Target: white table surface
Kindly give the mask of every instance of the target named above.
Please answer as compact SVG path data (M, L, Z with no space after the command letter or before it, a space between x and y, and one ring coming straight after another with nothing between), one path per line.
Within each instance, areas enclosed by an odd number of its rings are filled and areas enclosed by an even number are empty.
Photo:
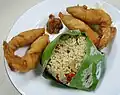
M27 10L31 7L40 2L44 0L0 0L0 47L1 45L0 50L0 95L20 95L16 89L14 88L10 82L10 80L9 80L7 75L5 71L3 57L2 45L2 41L6 38L12 26L17 19ZM120 9L120 1L118 0L105 0L109 3L113 5L119 9Z

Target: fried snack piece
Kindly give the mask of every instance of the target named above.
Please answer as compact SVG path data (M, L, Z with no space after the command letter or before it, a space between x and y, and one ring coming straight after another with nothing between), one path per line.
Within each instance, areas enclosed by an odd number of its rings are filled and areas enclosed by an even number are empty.
M112 41L112 40L115 36L116 35L116 31L117 31L115 27L104 27L106 28L102 28L101 31L102 31L101 34L102 35L100 39L100 41L97 47L100 49L102 49L107 46L108 43Z
M99 49L102 49L107 46L108 43L111 42L114 37L115 37L117 29L116 28L116 27L107 26L105 27L100 27L100 25L89 25L91 28L99 34L100 40L97 46Z
M69 7L66 9L68 13L77 18L85 22L85 23L92 24L99 24L101 26L110 26L112 22L111 18L104 10L100 9L88 9L86 5L82 5L84 6L75 6Z
M59 18L55 18L55 16L51 14L49 15L49 19L47 23L47 32L51 34L55 34L59 33L59 32L63 27L61 20Z
M65 15L60 12L59 15L59 16L64 24L65 24L68 29L73 30L78 29L84 32L86 32L86 33L92 41L95 45L97 43L99 39L97 33L96 33L86 24L82 21L73 17L74 16L69 15Z
M107 46L108 43L114 38L116 33L116 29L115 27L111 27L112 22L111 18L104 10L100 9L88 9L86 5L82 5L84 6L77 6L69 7L66 9L68 13L69 13L73 16L81 20L90 25L90 24L94 24L99 25L99 30L96 32L99 34L100 38L100 42L98 44L97 42L98 46L96 46L100 49L101 49Z
M42 37L43 32L44 34L44 29L39 29L39 33L38 31L34 33L34 31L31 30L26 32L21 33L17 36L16 37L15 39L15 37L8 43L5 41L4 40L3 47L4 51L4 55L7 61L9 66L12 71L27 72L30 70L34 69L36 66L40 58L42 52L49 42L49 38L48 35L43 35ZM31 45L29 49L23 57L19 57L18 55L14 55L15 50L22 46L29 45L30 43ZM22 36L20 36L21 35L22 33ZM40 35L38 36L35 35ZM32 31L32 33L30 32ZM19 39L19 35L20 37ZM16 41L14 40L16 39ZM16 43L13 43L14 42ZM21 42L23 43L20 43Z
M8 46L14 50L14 51L18 49L20 47L26 46L29 45L35 41L38 37L43 35L45 33L45 29L43 28L37 28L39 29L34 29L22 32L16 36L11 39L8 44L10 45Z

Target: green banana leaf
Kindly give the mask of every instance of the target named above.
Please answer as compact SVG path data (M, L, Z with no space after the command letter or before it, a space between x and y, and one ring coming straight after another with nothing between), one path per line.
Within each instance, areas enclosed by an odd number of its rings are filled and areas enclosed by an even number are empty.
M60 35L54 40L49 44L48 45L44 51L42 57L42 65L45 71L45 69L49 60L51 56L53 51L57 44L60 39L67 39L67 36L65 35L74 36L78 36L76 35L84 36L86 37L87 45L86 53L82 62L82 66L81 66L76 74L69 83L70 84L66 84L67 86L79 89L91 91L91 90L95 90L95 87L96 89L98 83L102 77L102 76L104 73L105 67L104 62L105 64L105 56L102 52L98 51L96 47L94 45L89 39L84 32L80 32L79 30L70 30L66 32L64 32L64 33ZM47 76L50 74L44 74ZM51 79L56 79L52 77L51 77Z

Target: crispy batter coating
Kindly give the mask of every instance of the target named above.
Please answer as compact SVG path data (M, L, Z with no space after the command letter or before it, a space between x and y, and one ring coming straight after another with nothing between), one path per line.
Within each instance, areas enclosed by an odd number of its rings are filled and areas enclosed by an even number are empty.
M36 31L36 28L34 31L32 30L25 32L23 32L16 36L8 43L5 41L4 40L3 47L4 51L4 55L7 61L9 66L12 71L27 72L30 70L34 69L39 61L40 57L42 52L49 42L49 36L47 35L42 35L44 34L44 30L46 29L41 28L43 29L40 29ZM25 45L29 45L31 44L30 48L29 49L23 57L19 57L19 56L14 54L15 50L16 50L20 47L27 46Z
M85 22L85 23L94 24L98 24L102 26L110 26L112 22L111 18L104 10L100 9L90 9L92 8L88 9L86 5L82 5L84 6L75 6L69 7L66 9L68 13L77 18Z
M101 49L107 46L108 43L112 41L112 40L115 36L116 35L116 31L117 31L115 27L104 27L106 28L102 28L102 35L99 43L97 47L100 49Z
M65 24L68 29L73 30L78 29L84 32L86 32L86 33L93 42L95 45L97 43L99 39L97 33L96 33L86 24L82 21L73 17L74 16L69 15L65 15L60 12L59 15L59 16L64 24Z
M38 37L43 35L45 33L45 29L43 28L37 28L39 29L34 29L22 32L16 36L12 38L9 42L9 48L10 46L13 50L17 50L20 46L21 47L29 45L35 41Z

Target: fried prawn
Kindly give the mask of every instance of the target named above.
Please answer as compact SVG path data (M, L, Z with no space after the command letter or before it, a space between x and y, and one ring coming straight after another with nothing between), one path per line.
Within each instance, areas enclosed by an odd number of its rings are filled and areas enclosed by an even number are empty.
M93 42L95 45L97 43L99 39L97 33L96 33L86 24L82 21L73 17L74 16L69 15L65 15L60 12L59 15L59 16L64 24L65 24L68 29L72 30L79 29L81 31L86 32L86 33L88 36Z
M100 50L101 49L107 46L108 43L115 37L116 31L117 31L115 27L111 27L112 22L111 18L108 13L107 14L104 10L100 9L91 9L93 8L88 9L86 5L82 5L84 6L75 6L69 7L66 9L68 13L69 13L73 16L81 20L90 25L90 24L93 25L91 24L99 25L99 30L97 31L99 35L100 39L98 43L97 42L97 46Z
M85 23L92 24L99 24L101 26L110 26L112 23L111 17L103 10L101 9L91 9L93 8L88 9L86 5L82 5L84 6L75 6L69 7L66 9L68 13L77 18L85 22Z
M35 68L39 60L41 54L44 49L47 45L49 41L49 39L48 35L43 35L45 30L46 29L43 28L39 29L35 29L23 32L11 39L11 40L8 44L5 40L3 44L4 54L6 59L9 66L12 71L27 72L30 70ZM20 47L26 46L27 45L31 45L29 49L23 57L21 57L17 55L14 54L15 51Z

